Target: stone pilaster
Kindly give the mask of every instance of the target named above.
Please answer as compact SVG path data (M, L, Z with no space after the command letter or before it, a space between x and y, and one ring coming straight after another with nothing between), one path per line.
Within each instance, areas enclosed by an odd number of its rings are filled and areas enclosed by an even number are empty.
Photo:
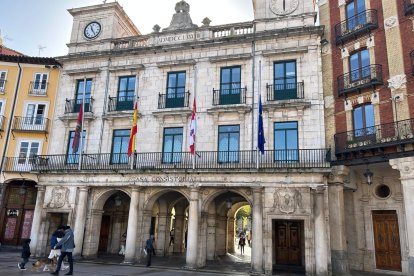
M216 209L214 208L210 208L209 213L207 219L207 260L214 260L216 256Z
M199 224L199 210L198 206L199 202L198 203L199 197L199 188L191 188L190 195L189 216L188 225L187 242L186 263L186 267L190 269L196 269L197 267L198 236Z
M183 242L184 232L184 214L182 213L179 214L177 210L176 209L175 220L175 227L174 232L175 236L174 237L173 252L176 253L182 253ZM182 212L184 212L183 209Z
M329 176L328 181L329 209L330 234L331 234L330 242L331 248L332 270L333 275L350 275L349 269L346 238L345 218L344 199L344 181L350 172L347 166L337 166L332 168L332 172Z
M36 203L34 212L30 238L31 242L30 246L34 249L33 252L36 257L40 256L41 249L41 245L39 243L40 232L42 213L44 201L45 193L45 187L43 186L37 186L37 192Z
M315 221L314 225L315 241L315 255L316 271L316 275L328 275L328 259L327 236L327 230L326 225L324 197L325 191L325 186L315 188L314 199L314 215Z
M73 253L74 256L78 256L81 255L83 246L85 228L86 220L86 215L88 199L88 194L89 188L85 187L80 187L79 189L78 200L77 204L75 221L74 232L74 236L75 246Z
M235 221L234 217L230 217L229 219L228 217L227 223L228 231L227 229L228 237L229 237L227 243L227 249L229 253L234 253L235 251L234 236L235 238Z
M112 226L111 243L108 251L113 254L118 254L120 247L121 241L121 237L123 233L121 233L121 223L123 218L122 213L123 212L115 212L113 217L112 219L113 221Z
M167 229L167 222L168 214L166 213L161 213L159 214L158 215L158 225L157 229L158 233L156 241L156 247L155 245L157 255L161 256L165 256L164 255L166 251L164 246L168 246L169 239L168 241L166 240L167 236L167 234L169 238L170 229Z
M408 275L414 275L414 210L414 157L407 157L405 158L393 159L389 161L389 162L393 169L399 170L400 174L400 178L402 187L404 201L405 217L408 245L408 259L407 257L408 265Z
M253 232L252 241L251 263L252 273L263 273L263 218L262 195L262 188L252 188L253 196L252 221L252 234Z
M133 263L135 259L137 234L138 211L139 195L139 188L132 188L131 193L131 198L129 211L127 231L126 246L125 254L124 263Z

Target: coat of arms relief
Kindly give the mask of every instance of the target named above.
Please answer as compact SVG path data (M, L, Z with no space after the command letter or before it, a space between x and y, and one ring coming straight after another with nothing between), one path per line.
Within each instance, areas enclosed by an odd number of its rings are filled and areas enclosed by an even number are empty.
M302 210L303 213L305 211L303 210L302 195L298 189L282 188L280 189L275 189L274 196L274 206L273 204L274 209L279 211L282 213L289 214L294 213L298 210Z
M64 187L54 187L51 193L51 197L50 201L47 205L47 207L52 208L61 208L65 206L68 201L69 193L69 189Z

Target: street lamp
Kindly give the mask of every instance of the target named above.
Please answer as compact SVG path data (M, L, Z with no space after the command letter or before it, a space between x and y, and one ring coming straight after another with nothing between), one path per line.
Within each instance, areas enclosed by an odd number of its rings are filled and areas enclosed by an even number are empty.
M117 194L114 199L115 203L116 208L117 207L120 207L122 203L121 197Z
M19 190L20 195L22 195L22 196L26 194L26 187L25 182L24 180Z
M227 196L225 200L226 208L229 209L232 207L232 202L229 191L227 194Z
M367 184L370 185L372 184L372 180L373 174L369 169L368 167L363 175L365 176Z

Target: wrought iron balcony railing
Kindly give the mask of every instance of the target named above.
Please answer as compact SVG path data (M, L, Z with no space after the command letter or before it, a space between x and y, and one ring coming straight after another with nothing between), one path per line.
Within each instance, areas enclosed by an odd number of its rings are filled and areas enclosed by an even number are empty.
M40 117L14 117L12 129L14 131L35 132L48 132L49 120L48 118Z
M81 169L97 171L102 170L138 170L142 171L179 170L210 170L249 169L297 169L326 168L330 167L330 151L327 149L299 149L295 150L269 150L257 158L257 151L202 151L196 152L195 161L193 165L193 156L188 152L168 153L164 152L152 153L136 153L130 158L125 154L82 154L82 160ZM78 170L79 154L74 155L47 155L37 156L31 167L33 171L65 171Z
M357 38L361 33L370 33L374 29L378 28L378 16L376 10L370 9L372 10L366 10L339 23L335 25L336 44L340 44L349 40Z
M245 104L246 102L246 97L247 87L243 88L220 89L218 90L213 89L213 105L224 105L241 104Z
M33 166L37 161L37 157L31 156L33 157L27 156L23 156L19 157L6 157L5 160L3 168L4 173L5 172L29 172L33 170Z
M387 124L378 125L371 127L335 134L336 154L375 148L385 147L399 145L407 143L414 143L414 119L408 119L410 120L405 120Z
M407 16L411 14L414 14L414 0L404 0L405 15Z
M267 90L267 101L287 100L290 99L303 99L304 97L304 82L302 81L303 82L299 82L271 85L267 84L266 86Z
M4 116L0 116L0 132L4 131L4 127L5 117Z
M130 96L126 97L109 97L108 110L108 112L119 111L133 110L134 108L134 101L135 97L133 96Z
M338 86L338 95L340 96L344 95L349 92L358 91L367 87L374 87L377 85L383 85L382 66L378 64L373 65L367 66L350 72L346 74L342 75L337 78Z
M173 108L188 107L189 105L189 100L190 92L188 91L183 93L169 94L159 94L158 105L158 109Z
M65 110L65 114L76 113L78 113L82 104L82 100L74 99L66 99ZM92 97L90 98L85 99L84 108L84 112L92 112L93 99Z
M0 94L3 94L5 90L6 82L6 80L2 79L0 79Z
M29 91L29 95L36 96L46 96L47 94L48 82L32 81L31 83L30 81Z
M411 64L412 74L414 77L414 50L413 51L412 50L410 54Z

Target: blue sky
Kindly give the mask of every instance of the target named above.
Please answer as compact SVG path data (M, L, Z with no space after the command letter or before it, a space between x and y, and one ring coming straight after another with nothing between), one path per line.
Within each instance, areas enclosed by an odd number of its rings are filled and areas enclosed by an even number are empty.
M39 45L45 48L40 51L40 56L53 57L67 54L66 42L68 44L72 25L72 18L67 9L98 4L102 4L102 0L1 0L0 21L0 28L4 43L8 47L34 57L39 55ZM200 25L204 17L209 17L212 21L211 25L216 25L253 20L252 0L186 0L190 5L190 13L194 24ZM152 28L156 23L163 28L168 26L174 12L175 3L180 0L118 0L139 30L144 34L152 32ZM112 3L115 0L107 0Z

